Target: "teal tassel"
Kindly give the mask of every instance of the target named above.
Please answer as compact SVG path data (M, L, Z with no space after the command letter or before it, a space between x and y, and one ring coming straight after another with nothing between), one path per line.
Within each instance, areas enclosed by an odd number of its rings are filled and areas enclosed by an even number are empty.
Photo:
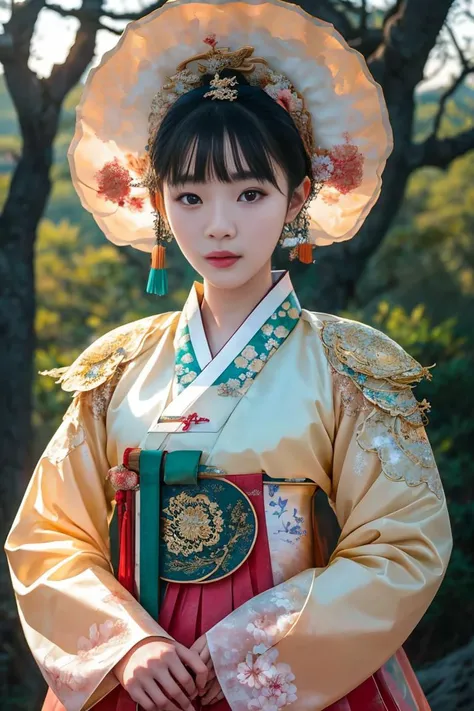
M151 261L151 266L146 291L148 293L163 296L168 293L168 277L165 265L165 255L166 251L164 246L158 243L152 248Z
M168 276L166 268L151 268L149 274L146 292L150 294L154 294L160 296L165 296L168 292Z

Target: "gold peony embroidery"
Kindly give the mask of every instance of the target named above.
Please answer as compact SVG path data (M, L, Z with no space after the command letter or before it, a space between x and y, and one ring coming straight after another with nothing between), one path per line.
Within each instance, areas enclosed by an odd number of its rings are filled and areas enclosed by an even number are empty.
M224 527L223 514L217 503L211 502L207 495L201 494L191 496L184 492L171 499L168 507L162 510L168 516L163 518L164 525L163 529L164 540L170 553L186 557L203 551L205 547L213 546L217 544Z

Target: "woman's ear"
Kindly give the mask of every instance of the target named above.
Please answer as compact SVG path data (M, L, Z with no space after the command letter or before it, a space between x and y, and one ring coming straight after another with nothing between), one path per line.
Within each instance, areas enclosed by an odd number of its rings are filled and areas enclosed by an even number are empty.
M306 176L300 184L294 191L290 201L285 221L285 223L292 222L297 216L303 207L311 191L311 182L310 177Z

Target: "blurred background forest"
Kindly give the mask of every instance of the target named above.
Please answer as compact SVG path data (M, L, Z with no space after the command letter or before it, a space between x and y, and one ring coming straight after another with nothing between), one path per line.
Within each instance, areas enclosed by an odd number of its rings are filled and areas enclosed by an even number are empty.
M318 261L325 259L316 252L316 267L293 266L295 285L305 308L334 312L372 324L392 337L425 365L436 363L432 382L417 386L418 399L425 397L433 404L428 431L439 465L449 503L455 543L449 570L438 596L406 645L435 711L474 709L474 595L474 474L473 470L474 414L474 166L472 142L437 165L422 164L407 175L402 203L375 248L368 249L362 267L344 294L333 301L319 298L314 282L319 278ZM148 257L130 250L117 248L105 240L91 216L83 210L71 184L66 154L73 131L76 107L81 93L81 84L76 82L64 95L51 166L51 193L38 222L33 258L36 301L33 322L36 335L32 373L69 364L95 338L116 326L163 310L180 309L195 274L174 247L170 250L170 295L161 301L145 294ZM473 131L474 83L469 80L473 68L467 55L473 35L472 31L463 51L454 44L462 76L453 89L414 87L415 106L410 134L414 145L423 146L434 133L441 142ZM3 709L23 711L37 708L42 691L40 678L25 652L4 568L2 568L0 691ZM32 466L61 419L70 399L51 379L33 375L31 400L32 434L25 470L2 515L9 526ZM0 74L0 214L12 192L11 180L24 157L25 128L22 135L10 88ZM380 27L385 17L373 12L371 27ZM349 11L362 3L332 3ZM286 265L285 257L277 254L276 266ZM7 231L0 233L0 240L8 241ZM3 377L16 379L11 369ZM390 205L390 195L384 195L385 205ZM411 3L395 3L398 9ZM23 679L18 670L28 670Z

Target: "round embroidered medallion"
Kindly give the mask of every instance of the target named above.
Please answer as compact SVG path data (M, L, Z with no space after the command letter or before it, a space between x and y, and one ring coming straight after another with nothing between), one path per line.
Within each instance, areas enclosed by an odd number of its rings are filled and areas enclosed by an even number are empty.
M248 497L235 484L219 478L200 478L196 486L162 486L162 507L160 547L160 575L163 580L182 583L213 582L229 575L239 568L251 553L257 536L257 520L255 511Z

